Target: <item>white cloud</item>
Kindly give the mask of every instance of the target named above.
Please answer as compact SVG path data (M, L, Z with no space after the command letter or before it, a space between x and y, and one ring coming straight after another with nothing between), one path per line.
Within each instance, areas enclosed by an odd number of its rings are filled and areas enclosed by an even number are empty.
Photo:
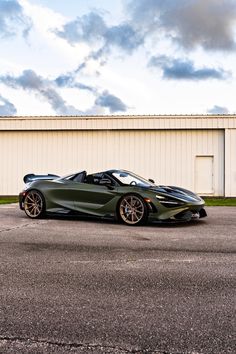
M231 45L235 39L234 10L231 15L228 10L232 1L226 0L226 15L219 20L219 32L214 33L207 26L206 19L210 10L219 7L220 0L209 0L207 9L202 0L197 4L196 0L174 2L178 12L174 22L168 21L173 14L173 1L148 0L128 1L133 4L132 13L125 12L126 1L118 0L114 2L106 0L99 3L95 0L63 2L44 0L19 0L24 15L31 20L32 25L27 40L20 35L11 37L11 42L0 38L1 49L0 68L0 76L20 78L23 72L33 71L37 77L41 77L47 88L51 88L60 102L66 107L73 107L80 112L91 114L109 114L112 108L106 104L124 103L128 114L158 114L205 113L214 106L226 108L231 112L236 111L234 93L236 89L235 74L235 54ZM106 33L102 38L107 46L101 48L101 43L86 43L86 30L83 34L84 41L72 45L54 33L55 28L63 31L63 26L91 12L97 12L104 21ZM0 94L17 108L17 114L44 115L52 115L58 112L45 100L46 96L38 95L36 91L10 88L6 83L0 85ZM185 13L192 15L196 9L196 23L200 24L201 33L197 36L195 22L188 21L183 26L189 27L189 34L184 31L180 21L184 15L181 11L185 3ZM169 66L162 62L162 66L154 70L146 66L152 57L163 57L164 54ZM138 42L134 46L130 41L136 29L146 39L144 45ZM181 82L179 75L184 63L189 82ZM154 11L162 2L162 23L157 15L155 20ZM175 75L175 81L165 80L170 69ZM127 42L122 41L127 30L129 35ZM216 44L210 49L219 49L215 52L210 51L209 43ZM227 72L232 72L232 77L225 80ZM56 82L56 78L65 79L63 84ZM200 76L205 78L204 82L195 78ZM192 42L187 38L187 34L192 36ZM216 37L222 41L211 42ZM218 18L218 14L214 13L212 18ZM209 81L213 77L222 79ZM203 42L205 32L207 42ZM78 19L75 26L81 25ZM104 7L96 10L97 5ZM89 29L94 29L93 23ZM94 30L91 34L94 40ZM122 1L124 5L122 14ZM139 10L143 5L143 11ZM49 89L48 94L53 93Z
M33 5L27 0L20 0L25 12L31 19L34 26L29 37L29 47L27 51L27 57L26 62L29 68L36 70L45 76L49 71L52 75L60 73L63 67L68 68L66 70L75 68L88 54L89 50L88 46L84 44L72 47L53 33L53 28L62 26L69 19L45 6ZM30 68L30 63L34 64Z

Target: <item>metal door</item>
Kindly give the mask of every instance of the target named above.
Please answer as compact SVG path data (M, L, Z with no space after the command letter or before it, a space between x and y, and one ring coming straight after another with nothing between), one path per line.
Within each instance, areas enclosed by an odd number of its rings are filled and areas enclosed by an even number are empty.
M214 193L214 156L196 156L195 163L195 190L198 194L203 195L210 195Z

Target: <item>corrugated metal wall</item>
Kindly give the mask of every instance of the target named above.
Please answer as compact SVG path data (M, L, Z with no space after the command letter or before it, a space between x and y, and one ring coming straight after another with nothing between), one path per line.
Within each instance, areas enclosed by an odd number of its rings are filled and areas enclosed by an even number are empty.
M225 195L228 196L236 196L236 129L226 129L225 132Z
M111 130L105 131L99 130L69 131L0 131L0 156L2 169L0 175L0 195L15 195L23 188L22 177L28 173L52 173L63 175L85 169L90 173L112 168L124 168L135 172L147 178L153 178L157 183L164 184L178 185L195 191L195 160L196 156L214 156L213 172L213 195L224 195L224 130Z

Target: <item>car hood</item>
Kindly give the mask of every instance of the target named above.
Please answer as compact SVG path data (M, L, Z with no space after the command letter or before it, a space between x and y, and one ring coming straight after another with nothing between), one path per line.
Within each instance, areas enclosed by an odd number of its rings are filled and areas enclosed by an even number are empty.
M192 192L188 190L184 189L180 187L172 186L165 186L162 185L158 186L150 187L149 190L156 193L156 194L161 196L166 197L177 199L187 202L198 202L203 200L199 197L199 196Z

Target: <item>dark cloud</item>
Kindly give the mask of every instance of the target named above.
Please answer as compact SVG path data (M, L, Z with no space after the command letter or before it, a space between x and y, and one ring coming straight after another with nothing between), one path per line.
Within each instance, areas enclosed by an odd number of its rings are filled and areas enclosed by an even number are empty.
M16 114L17 112L16 108L15 107L12 103L2 96L0 94L0 116L11 116Z
M106 45L109 46L115 45L119 47L127 52L131 52L138 47L143 43L143 38L128 24L123 24L119 26L115 26L108 28L106 32L104 37L106 41Z
M207 111L207 113L212 114L229 114L229 110L225 107L220 106L216 105L215 106Z
M111 94L107 91L105 91L101 94L97 88L80 83L77 82L75 78L77 73L77 71L73 72L75 73L69 73L65 75L58 76L55 80L55 82L59 87L76 88L82 90L86 90L92 93L96 98L94 107L91 109L97 111L98 107L108 108L110 112L110 113L119 112L119 111L124 112L127 110L127 106L117 97ZM90 109L87 113L92 111Z
M206 49L211 50L235 50L234 27L236 20L236 0L180 0L176 1L172 0L131 0L128 4L128 8L133 22L146 36L152 34L160 35L161 33L176 41L182 46L186 48L193 48L197 46L201 46Z
M88 56L86 56L84 60L78 67L74 72L74 74L79 74L77 73L83 72L84 69L86 69L88 64L91 60L98 61L100 66L101 66L105 65L107 60L106 57L109 51L108 47L103 46L103 47L95 51L91 51ZM100 71L96 71L96 75L100 75Z
M33 70L25 70L20 76L4 75L0 76L0 82L12 88L16 89L20 88L27 91L35 94L49 103L55 112L60 115L78 115L97 114L98 111L102 110L98 108L108 108L111 113L122 111L122 112L127 110L126 105L117 97L105 90L101 95L97 89L87 85L76 82L75 77L73 73L59 76L54 80L46 79L38 75ZM56 87L75 88L82 90L87 90L93 93L95 97L95 104L89 109L85 111L82 111L72 106L67 104L57 91ZM9 110L9 115L16 113L14 106L9 102L0 96L0 105L2 100L4 105L0 107L0 112Z
M93 93L96 93L97 91L94 87L78 82L75 79L75 73L71 73L67 74L58 76L55 80L55 82L58 87L77 88L81 90L86 90Z
M25 17L23 9L19 2L15 0L0 0L0 37L6 37L18 34L20 31L25 37L27 36L32 25L30 20L26 15Z
M157 57L153 56L150 60L148 65L151 67L159 67L163 73L163 77L167 79L180 80L202 80L215 79L222 80L226 79L230 74L226 72L220 68L217 69L204 67L199 69L195 68L193 61L187 60L175 59L164 56Z
M67 40L70 44L74 44L80 42L92 42L96 40L102 40L107 29L106 25L102 17L96 13L92 12L88 14L81 17L77 17L76 20L69 22L64 25L62 30L55 30L54 32L60 37Z
M78 115L83 113L74 107L66 104L66 103L56 90L53 84L48 80L38 75L32 70L26 70L19 76L6 75L0 76L0 82L6 85L16 89L21 88L30 92L32 92L39 96L49 103L56 113L62 115Z
M96 99L95 104L101 106L101 107L105 107L109 109L110 113L119 112L117 111L124 112L127 110L127 106L117 97L111 94L107 91L105 91Z
M143 43L143 38L138 32L134 30L130 24L126 23L121 24L116 26L107 26L102 16L94 12L90 12L90 13L81 17L77 17L76 20L69 22L63 26L62 30L55 30L54 32L60 37L68 41L72 45L76 43L82 42L91 43L96 43L96 46L100 46L99 50L92 53L97 58L103 55L104 53L109 51L112 46L117 47L129 53L131 52Z

